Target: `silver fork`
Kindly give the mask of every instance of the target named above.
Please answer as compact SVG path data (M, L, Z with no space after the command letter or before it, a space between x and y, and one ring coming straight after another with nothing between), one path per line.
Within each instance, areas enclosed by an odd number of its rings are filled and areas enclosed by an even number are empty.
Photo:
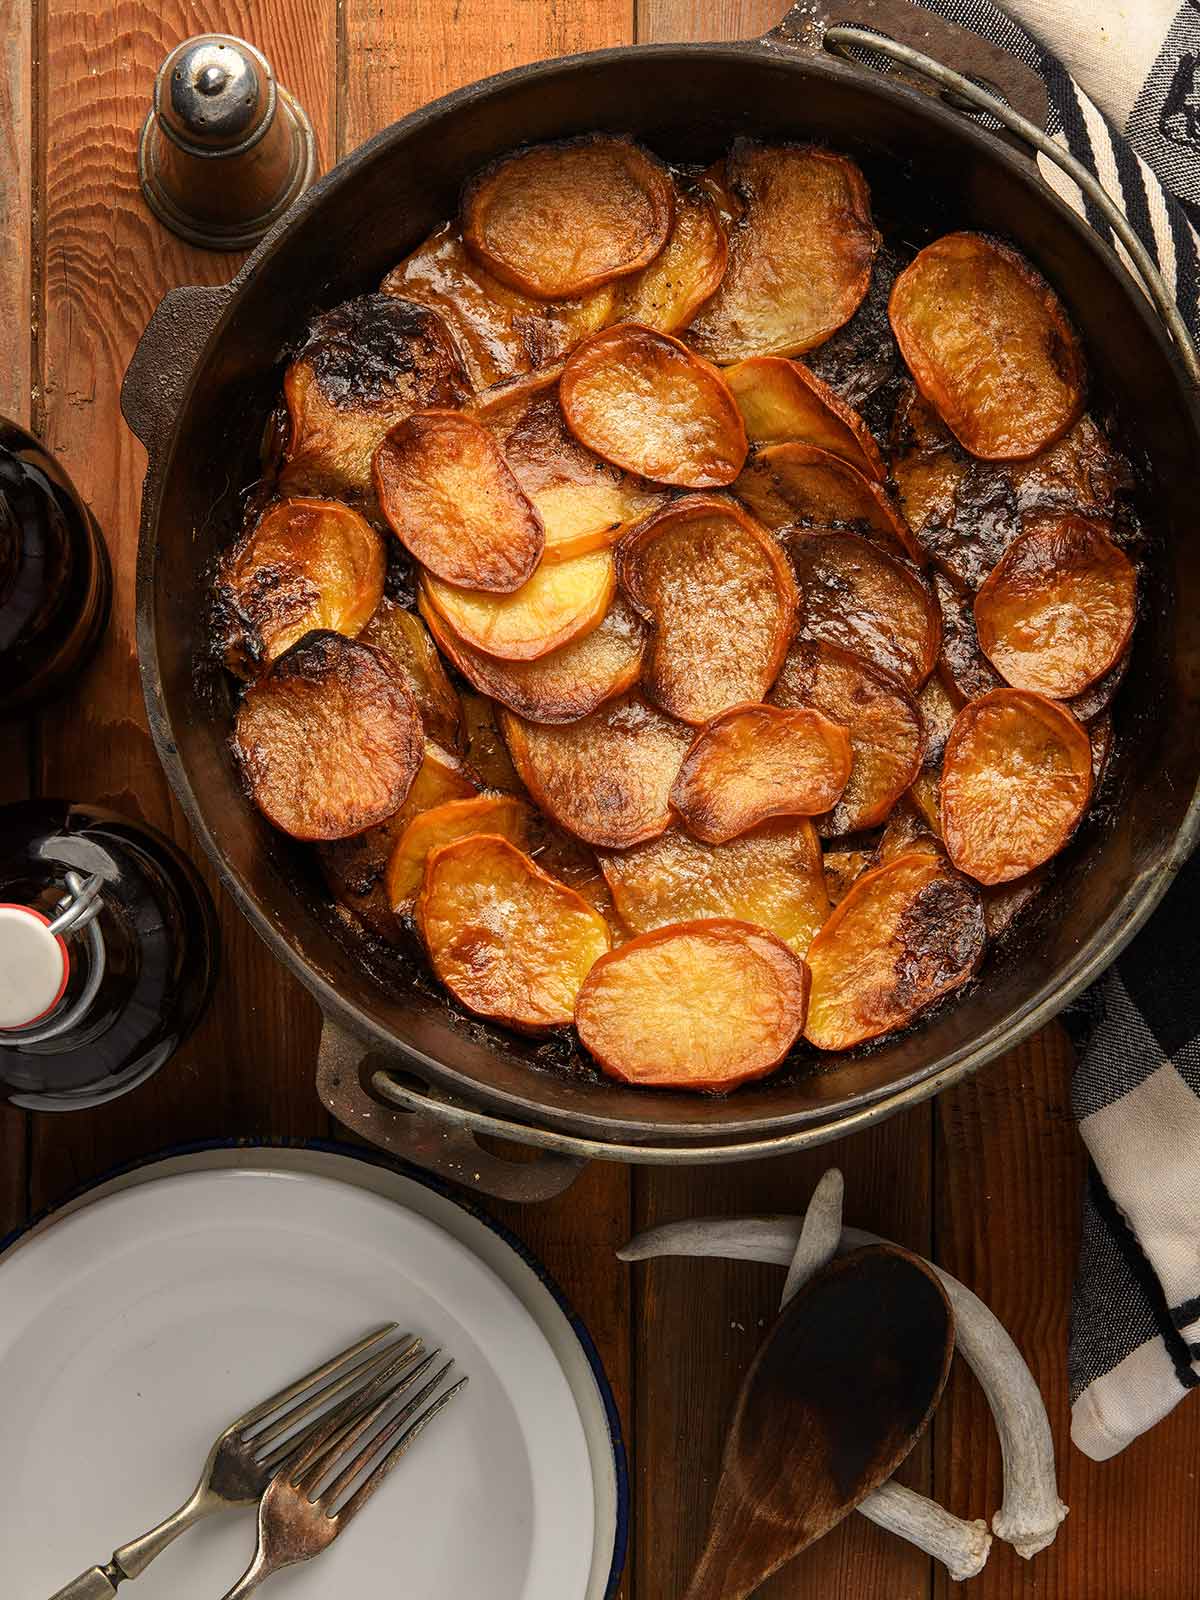
M430 1401L454 1362L448 1360L394 1415L386 1417L391 1408L423 1375L441 1353L435 1350L411 1371L397 1377L381 1377L345 1417L331 1421L314 1436L301 1453L283 1465L269 1485L259 1507L257 1552L245 1573L221 1600L242 1600L274 1572L319 1555L344 1530L417 1437L468 1382L466 1375Z
M297 1456L315 1439L324 1438L358 1413L364 1401L418 1359L424 1347L421 1340L404 1335L392 1340L398 1325L392 1322L375 1330L234 1420L214 1441L192 1495L176 1511L146 1533L116 1549L107 1565L92 1567L51 1596L51 1600L111 1600L121 1582L139 1576L162 1551L191 1526L209 1515L258 1501L280 1467Z

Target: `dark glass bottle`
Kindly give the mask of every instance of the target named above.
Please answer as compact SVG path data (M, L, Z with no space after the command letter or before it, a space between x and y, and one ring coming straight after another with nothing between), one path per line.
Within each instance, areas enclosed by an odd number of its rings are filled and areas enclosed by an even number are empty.
M22 715L57 693L86 662L100 640L110 615L111 576L107 552L98 528L63 470L32 436L13 423L0 419L0 719Z
M88 1109L128 1091L158 1070L193 1030L209 998L217 969L218 933L213 904L202 881L182 853L157 830L93 806L36 799L0 807L0 1097L32 1110Z

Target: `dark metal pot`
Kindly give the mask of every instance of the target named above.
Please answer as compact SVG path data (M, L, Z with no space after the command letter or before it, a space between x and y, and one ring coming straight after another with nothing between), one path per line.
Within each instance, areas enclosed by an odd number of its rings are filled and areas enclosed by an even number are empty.
M380 1145L493 1192L533 1199L565 1186L588 1155L635 1161L733 1160L819 1142L864 1125L949 1085L1042 1025L1110 961L1147 915L1196 841L1200 768L1200 548L1193 530L1200 419L1197 385L1146 298L1108 247L1043 184L1027 152L915 86L833 57L811 5L798 6L771 36L751 43L618 48L516 70L449 95L386 130L339 165L289 212L227 288L174 290L159 306L129 369L123 397L125 415L148 449L138 573L138 641L151 730L174 791L224 883L264 940L315 995L327 1018L318 1077L323 1098L339 1117ZM236 530L240 488L256 479L261 428L278 391L283 353L316 311L368 289L454 207L463 177L515 145L599 128L632 132L668 158L711 159L735 133L823 141L861 161L880 209L942 228L975 226L1012 237L1058 289L1081 329L1098 386L1117 401L1128 447L1148 462L1148 507L1157 544L1132 666L1117 705L1117 805L1085 823L1031 926L991 957L981 984L910 1033L822 1072L781 1076L722 1099L635 1090L539 1067L536 1044L464 1019L422 986L384 990L322 916L294 853L247 802L229 753L230 704L198 690L193 666L202 647L206 566ZM902 0L846 0L829 8L837 21L864 22L1001 86L1010 104L1037 114L1042 85L1008 55ZM475 1143L482 1130L543 1147L540 1162L512 1164Z

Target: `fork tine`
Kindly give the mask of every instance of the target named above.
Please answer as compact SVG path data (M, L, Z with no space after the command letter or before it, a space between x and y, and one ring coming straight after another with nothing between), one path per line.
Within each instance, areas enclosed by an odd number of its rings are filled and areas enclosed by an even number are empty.
M310 1455L302 1475L292 1477L292 1482L310 1496L315 1494L317 1486L325 1476L336 1468L347 1452L386 1412L399 1396L408 1391L440 1354L440 1350L435 1350L395 1383L376 1383L373 1394L365 1396L363 1404L336 1429L326 1433L320 1443L318 1451Z
M330 1469L331 1459L353 1429L361 1432L362 1421L377 1416L399 1393L403 1393L427 1368L440 1352L434 1351L409 1372L403 1372L412 1357L409 1352L382 1370L364 1389L353 1394L323 1418L299 1454L289 1461L289 1480L299 1489L308 1482L310 1489Z
M397 1440L336 1515L339 1528L344 1527L361 1508L419 1435L469 1382L469 1376L464 1375L426 1408ZM369 1447L372 1453L379 1444L391 1436L394 1425L390 1424ZM412 1408L408 1407L398 1420L402 1420L410 1413Z
M294 1429L297 1423L327 1404L329 1400L349 1387L360 1388L363 1380L393 1362L399 1353L413 1356L423 1348L423 1342L419 1338L401 1337L410 1339L402 1351L397 1344L386 1345L367 1360L345 1372L341 1372L297 1405L293 1406L266 1427L253 1435L248 1442L257 1450L273 1442Z
M357 1475L383 1448L438 1386L453 1364L452 1360L445 1363L441 1368L374 1437L369 1440L352 1460L338 1471L337 1475L320 1495L318 1502L330 1509ZM350 1449L366 1430L360 1426L350 1438L327 1450L325 1458L325 1471L345 1461Z
M301 1453L314 1443L322 1444L368 1397L378 1392L378 1387L420 1356L424 1348L422 1339L415 1338L397 1353L397 1346L391 1346L369 1362L356 1369L335 1387L339 1390L349 1387L350 1391L342 1400L331 1406L267 1452L255 1456L256 1463L273 1471L293 1457L298 1463ZM286 1419L286 1428L293 1427L299 1412ZM250 1440L256 1447L265 1437L265 1433ZM331 1397L331 1391L319 1397L323 1404Z
M313 1384L330 1375L383 1338L396 1331L398 1323L390 1322L374 1330L271 1397L250 1409L231 1425L232 1430L241 1431L288 1402Z

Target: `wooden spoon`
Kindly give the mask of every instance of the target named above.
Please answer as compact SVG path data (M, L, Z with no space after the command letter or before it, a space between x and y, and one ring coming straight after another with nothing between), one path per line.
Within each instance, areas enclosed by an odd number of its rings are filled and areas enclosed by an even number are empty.
M743 1600L790 1558L826 1533L895 1472L925 1428L944 1387L954 1346L953 1315L939 1281L925 1264L899 1247L880 1243L834 1261L801 1288L774 1323L744 1380L724 1454L707 1544L684 1600Z

